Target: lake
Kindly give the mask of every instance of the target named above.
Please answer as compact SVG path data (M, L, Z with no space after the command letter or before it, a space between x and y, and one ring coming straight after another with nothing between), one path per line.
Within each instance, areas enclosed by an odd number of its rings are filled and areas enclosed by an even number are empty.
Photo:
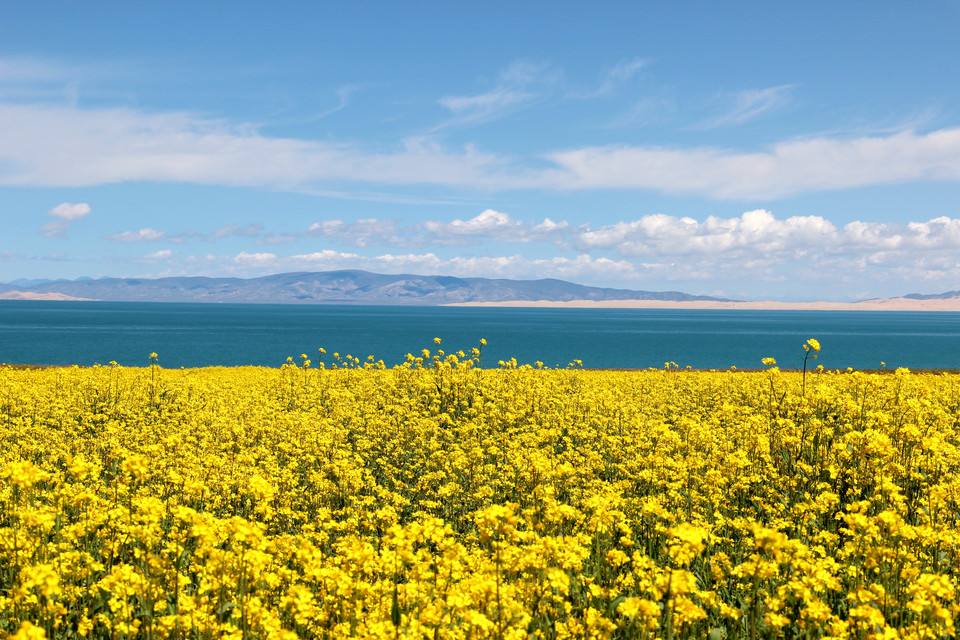
M434 336L443 337L445 349L469 348L485 337L484 366L495 366L498 360L515 356L521 362L541 361L550 366L563 366L575 359L582 359L585 367L604 368L662 367L667 360L699 368L758 368L762 357L775 356L783 367L799 367L802 359L801 343L812 336L823 342L822 363L829 367L875 369L884 360L888 367L933 368L960 368L960 313L932 312L755 311L632 309L548 309L318 305L272 305L0 301L0 362L21 364L88 365L114 360L126 365L145 365L149 352L158 351L162 366L251 365L276 366L304 351L316 361L318 347L364 357L371 353L391 364L401 361L404 355L433 345Z

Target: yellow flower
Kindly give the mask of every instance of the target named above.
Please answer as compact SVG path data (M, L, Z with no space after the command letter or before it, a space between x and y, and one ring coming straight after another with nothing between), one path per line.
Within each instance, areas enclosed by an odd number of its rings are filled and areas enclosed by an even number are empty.
M0 549L5 586L0 595L0 626L10 638L76 633L77 637L193 637L530 638L692 637L775 636L788 629L812 638L957 638L959 568L960 470L956 414L960 374L899 371L894 375L824 370L811 385L809 372L780 371L771 357L764 371L685 371L669 360L665 371L582 370L579 359L542 358L544 363L571 362L569 370L503 357L502 370L479 367L481 346L412 354L392 370L374 358L334 354L323 373L296 366L165 370L159 379L154 367L19 369L0 366ZM805 360L815 360L819 342L806 341Z
M14 635L10 636L11 640L45 640L47 636L43 628L36 626L28 621L23 621L18 630Z
M670 556L679 566L688 566L692 561L705 547L705 540L709 533L703 528L686 523L682 523L668 530L669 539L668 544Z

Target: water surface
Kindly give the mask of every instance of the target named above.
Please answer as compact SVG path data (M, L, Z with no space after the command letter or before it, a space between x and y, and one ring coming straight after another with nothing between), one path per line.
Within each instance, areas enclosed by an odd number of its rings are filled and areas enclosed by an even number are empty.
M309 354L315 358L318 346L360 356L373 354L391 364L400 361L406 353L432 346L433 336L442 336L446 348L467 348L483 337L490 341L484 356L487 366L514 355L522 362L541 360L552 367L580 358L586 367L611 368L661 367L667 359L699 368L758 367L762 356L775 356L783 366L798 366L802 356L800 345L808 337L818 337L824 346L821 362L830 367L878 368L883 360L889 367L960 368L960 313L940 312L763 311L630 309L551 309L314 305L273 305L0 301L0 362L26 364L95 364L115 360L128 365L144 364L150 351L159 351L162 364L167 367L248 364L277 366L289 355Z

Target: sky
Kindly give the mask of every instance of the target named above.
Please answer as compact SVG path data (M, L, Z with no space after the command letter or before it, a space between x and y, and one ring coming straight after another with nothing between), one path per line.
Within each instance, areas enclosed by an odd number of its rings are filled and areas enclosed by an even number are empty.
M122 276L212 275L253 276L286 271L360 268L378 272L521 278L557 277L587 284L765 299L851 299L960 289L960 15L960 1L755 3L681 2L369 3L247 2L48 2L10 3L0 24L0 280Z

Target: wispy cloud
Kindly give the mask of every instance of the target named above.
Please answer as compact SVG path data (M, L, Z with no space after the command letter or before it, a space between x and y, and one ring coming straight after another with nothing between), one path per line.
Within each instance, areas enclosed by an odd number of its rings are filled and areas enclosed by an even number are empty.
M710 147L685 148L621 146L590 147L555 153L548 156L557 167L541 176L556 188L579 189L648 189L666 192L698 194L720 199L778 198L799 193L918 181L960 181L960 127L923 133L904 131L892 135L854 138L830 137L792 139L753 152Z
M234 262L241 265L248 266L265 266L274 264L277 260L277 255L269 252L257 252L255 253L241 252L234 257Z
M767 113L789 104L795 85L785 84L765 88L740 91L730 95L722 96L720 101L728 103L726 108L720 113L694 125L694 129L710 129L740 125L756 119Z
M337 104L331 107L314 114L308 118L308 121L315 121L323 119L343 110L348 106L351 98L361 87L360 85L352 84L339 87L335 90L335 95L337 100Z
M712 147L622 146L582 147L514 158L470 147L450 148L428 137L410 138L391 148L370 149L361 145L262 135L255 127L178 112L150 112L127 108L88 108L0 103L0 186L71 187L140 181L259 187L309 192L366 193L358 184L399 186L426 185L475 190L531 189L557 191L584 189L632 189L694 194L721 199L777 198L799 193L916 181L960 181L960 128L945 128L923 133L911 130L868 136L821 136L786 140L767 147L742 150Z
M631 58L622 61L604 71L599 83L591 89L570 92L569 97L576 99L595 99L613 95L622 86L630 81L651 64L651 60L644 58Z
M80 98L82 86L84 95L104 96L102 89L91 90L91 85L98 85L104 78L121 76L127 72L122 65L114 62L93 64L74 62L69 65L49 59L25 56L10 56L0 55L0 100L28 104L37 102L44 103L76 105ZM114 92L111 97L118 97Z
M555 83L558 78L558 71L550 65L526 61L519 61L513 63L501 72L495 85L487 91L477 94L444 96L438 101L441 106L452 114L452 117L434 127L433 131L459 126L467 126L479 124L499 118L538 98L540 89Z
M146 254L143 259L149 262L159 262L168 260L173 257L174 254L172 250L168 249L162 249Z
M225 225L216 229L212 234L213 238L219 239L236 237L251 238L257 238L265 235L265 230L263 225L258 223L252 223L248 224L233 224Z
M166 237L164 232L148 227L135 230L121 232L110 235L108 239L120 242L147 242L160 240Z
M326 108L298 117L294 116L290 117L272 118L266 124L270 127L308 124L318 122L346 109L349 105L354 95L363 89L367 85L359 84L347 84L336 88L334 91L335 104Z
M262 224L256 223L248 224L228 224L209 232L199 231L194 230L171 233L149 227L119 232L105 236L109 240L126 243L163 241L171 243L180 244L192 241L204 241L211 242L236 238L250 240L256 240L258 244L269 245L290 242L298 239L296 234L268 232Z
M68 75L62 66L34 58L20 57L0 57L0 82L8 83L17 82L29 82L33 83L56 80L62 80Z
M341 242L359 247L365 247L372 244L383 245L399 245L411 239L411 234L401 233L399 224L395 220L372 218L362 218L354 221L347 222L340 219L330 219L314 222L308 228L306 234L309 236L336 239Z
M675 111L675 105L672 100L662 97L645 97L634 102L627 110L612 118L605 124L603 128L613 129L633 127L643 127L662 121Z

